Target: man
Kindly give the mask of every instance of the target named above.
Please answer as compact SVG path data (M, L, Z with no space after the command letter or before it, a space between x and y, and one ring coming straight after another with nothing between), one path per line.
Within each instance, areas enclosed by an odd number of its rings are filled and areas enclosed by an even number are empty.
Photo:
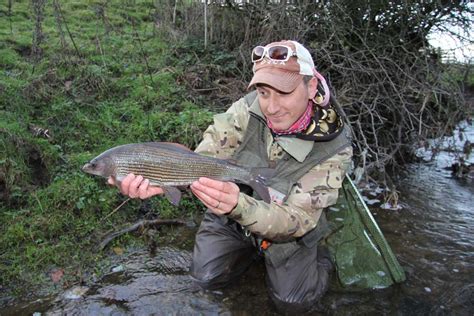
M338 191L351 162L352 152L348 130L336 109L329 102L329 92L324 79L315 69L313 60L308 50L296 41L284 41L256 47L252 53L254 75L248 87L257 89L236 102L225 112L214 116L214 123L204 133L203 139L195 152L220 158L232 158L242 165L274 168L276 174L267 181L272 199L272 203L266 203L247 187L230 182L222 182L203 177L191 185L192 191L208 208L196 237L191 273L196 282L204 288L218 288L231 282L247 269L257 256L264 255L267 274L267 281L271 298L279 308L294 311L307 311L319 300L328 288L328 278L332 265L327 251L321 244L328 230L323 210L337 201ZM144 199L163 192L160 188L150 187L148 181L140 176L128 175L119 186L122 193L131 197Z

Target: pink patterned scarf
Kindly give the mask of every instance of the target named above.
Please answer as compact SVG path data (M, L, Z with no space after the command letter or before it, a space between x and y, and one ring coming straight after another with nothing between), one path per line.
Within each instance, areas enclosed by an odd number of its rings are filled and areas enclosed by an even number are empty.
M307 107L305 111L301 117L287 129L283 130L278 130L274 129L272 124L268 119L266 120L267 124L267 126L271 129L274 134L279 135L285 135L296 134L301 132L305 130L308 126L311 120L313 112L313 103L310 99L307 106Z

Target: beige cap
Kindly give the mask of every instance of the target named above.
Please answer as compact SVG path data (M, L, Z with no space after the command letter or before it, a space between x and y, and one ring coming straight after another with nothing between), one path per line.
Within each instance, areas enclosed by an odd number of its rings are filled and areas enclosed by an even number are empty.
M253 69L254 75L247 89L249 89L257 84L266 84L280 91L287 93L292 92L301 82L302 78L306 75L313 76L314 63L310 53L304 46L297 42L286 40L287 41L274 42L267 45L264 47L270 47L278 45L282 45L290 47L297 55L291 57L285 62L270 60L267 55L261 60L255 63L254 64Z

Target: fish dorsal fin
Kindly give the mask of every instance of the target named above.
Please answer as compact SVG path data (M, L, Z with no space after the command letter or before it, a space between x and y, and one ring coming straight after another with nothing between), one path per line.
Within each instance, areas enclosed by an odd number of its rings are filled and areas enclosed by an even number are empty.
M169 142L147 142L142 145L147 146L158 148L170 150L177 152L179 152L185 154L194 154L194 151L191 150L182 144Z

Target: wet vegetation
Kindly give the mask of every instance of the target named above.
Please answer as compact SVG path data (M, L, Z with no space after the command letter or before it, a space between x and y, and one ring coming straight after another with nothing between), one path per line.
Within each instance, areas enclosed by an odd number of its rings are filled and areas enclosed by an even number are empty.
M199 140L201 132L211 121L212 113L203 101L191 98L179 81L185 71L184 64L176 62L172 49L156 32L145 3L132 8L119 5L110 5L106 21L101 19L102 3L85 3L33 2L43 9L32 10L32 2L24 1L12 4L11 16L2 3L0 62L2 69L0 81L0 146L2 154L0 160L0 222L2 233L0 237L0 291L19 285L39 284L49 278L49 271L60 268L65 270L65 282L82 279L81 271L94 268L95 263L103 254L94 250L105 233L142 218L183 216L201 208L189 197L179 208L172 207L165 199L156 198L145 202L129 201L111 216L107 216L126 199L100 180L82 173L79 168L90 158L106 149L119 144L144 141L166 141L179 142L193 148ZM41 29L36 28L37 14L41 15ZM124 237L115 244L125 243L128 237Z
M5 1L0 6L0 295L19 294L26 289L31 293L37 285L57 286L51 279L52 272L60 270L65 274L57 284L64 287L101 275L101 263L112 251L113 246L101 252L94 250L106 234L141 219L189 217L203 209L190 195L179 207L173 207L165 199L155 198L145 201L128 200L102 181L82 173L79 169L87 160L110 147L131 142L152 141L178 142L193 148L199 142L202 131L212 122L212 114L221 110L244 93L252 69L247 57L252 45L284 37L299 39L313 49L321 72L327 75L355 131L356 165L364 175L372 176L405 161L419 140L449 132L457 121L468 116L472 109L464 104L463 92L473 83L472 75L465 66L449 67L427 47L426 30L404 29L390 35L396 21L385 20L385 29L377 32L359 33L366 25L333 23L329 19L363 21L361 14L335 1L323 11L320 2L285 8L270 4L237 6L233 4L209 6L207 39L203 39L203 10L201 2L105 1L62 2L55 0ZM149 240L124 235L112 241L116 249ZM297 24L306 12L322 12L320 16L310 16L304 25ZM402 33L413 42L389 42ZM354 12L353 16L340 16L344 12ZM374 15L388 9L381 6Z

